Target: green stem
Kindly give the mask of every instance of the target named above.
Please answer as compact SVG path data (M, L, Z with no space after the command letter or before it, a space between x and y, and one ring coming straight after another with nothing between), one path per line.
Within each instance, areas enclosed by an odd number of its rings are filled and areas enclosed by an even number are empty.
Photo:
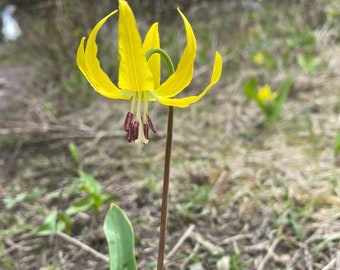
M169 184L171 153L172 145L173 123L174 108L171 106L169 106L168 117L168 121L166 143L165 156L163 186L162 197L161 216L160 225L159 246L158 255L157 270L163 270L164 261L165 253L166 231L167 225L168 203L169 191ZM150 58L152 54L157 53L161 55L166 62L169 70L170 75L174 73L175 70L171 59L167 53L163 50L159 48L154 48L146 53L146 59Z
M168 121L167 134L165 154L164 172L163 185L162 199L161 214L161 222L160 227L159 244L158 257L157 270L163 270L165 247L166 230L167 224L168 203L169 191L169 186L170 164L171 156L172 142L173 124L173 120L174 108L170 105L168 113Z

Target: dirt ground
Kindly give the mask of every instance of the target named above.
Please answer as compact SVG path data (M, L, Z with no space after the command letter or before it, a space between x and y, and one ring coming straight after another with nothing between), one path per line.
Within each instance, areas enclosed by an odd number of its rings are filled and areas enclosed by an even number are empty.
M10 104L14 96L22 95L33 76L33 69L30 67L14 65L0 65L0 110L5 110Z

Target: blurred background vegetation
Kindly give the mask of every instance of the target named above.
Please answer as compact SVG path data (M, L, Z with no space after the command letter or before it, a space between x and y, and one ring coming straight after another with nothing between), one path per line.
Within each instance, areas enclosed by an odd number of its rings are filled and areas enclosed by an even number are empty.
M62 109L66 111L70 107L87 105L89 91L79 91L79 89L88 86L77 70L75 63L75 52L78 45L77 40L86 35L101 16L109 11L117 8L117 1L103 0L96 4L92 1L82 0L65 1L61 0L55 1L15 1L5 0L0 3L0 8L13 3L17 6L16 18L23 29L23 35L17 43L10 45L11 52L21 61L25 59L28 63L38 67L39 71L39 83L48 85L53 91L50 97L64 105ZM221 39L227 38L228 45L232 49L234 37L239 42L247 42L246 38L262 40L261 34L252 36L241 36L261 22L251 16L265 6L271 9L269 16L274 20L277 15L277 10L291 22L291 27L284 29L265 29L269 35L287 35L290 30L297 36L326 23L334 24L337 18L336 1L293 1L228 1L227 5L231 6L230 10L220 12L213 16L220 16L225 18L218 28ZM225 1L215 0L208 3L202 0L192 0L178 1L173 0L164 2L156 1L130 1L130 4L135 11L136 17L144 21L140 24L141 32L145 33L148 25L156 19L166 22L163 31L167 32L162 41L165 46L174 41L175 32L166 28L170 21L170 29L175 22L172 18L176 12L176 7L181 7L184 11L189 10L195 13L195 6L201 7L208 12L211 8L216 9L220 5L225 5ZM117 60L115 52L114 27L112 23L110 27L104 27L100 38L111 35L112 39L103 38L102 50L106 55L102 60L104 67L109 70L109 74L113 74ZM207 49L211 40L208 30L204 29L200 36L200 42L207 43L201 48L200 57L207 53ZM306 12L297 16L288 7L293 4L297 5ZM191 20L204 21L205 14L198 14ZM317 7L325 4L330 9L328 13ZM238 12L239 19L234 17L232 12ZM112 55L107 57L107 51L112 50ZM71 97L74 93L77 97L77 102ZM305 44L293 44L291 46L301 46ZM313 49L313 43L308 48ZM57 112L61 106L56 106ZM215 21L212 17L209 21Z

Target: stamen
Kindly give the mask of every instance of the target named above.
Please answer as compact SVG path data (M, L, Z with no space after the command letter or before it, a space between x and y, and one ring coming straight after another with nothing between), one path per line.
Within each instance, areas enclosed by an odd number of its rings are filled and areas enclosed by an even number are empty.
M154 134L155 132L156 134L156 131L152 122L151 119L148 114L146 114L146 118L147 118L148 125Z
M146 140L149 140L149 128L148 124L143 124L143 130L144 136Z
M127 138L128 142L132 142L132 125L131 123L129 130L127 132Z
M138 139L139 131L139 123L140 122L136 121L133 123L132 130L132 140L134 140L134 141Z
M124 127L125 127L125 131L127 131L131 128L132 124L133 113L132 112L128 112L126 116Z
M149 130L151 129L153 133L156 133L154 126L148 114L148 110L146 97L145 97L143 92L137 92L133 97L132 102L131 109L126 115L124 126L124 128L127 133L127 138L128 142L134 141L140 143L147 144L149 140ZM143 114L141 113L143 106Z

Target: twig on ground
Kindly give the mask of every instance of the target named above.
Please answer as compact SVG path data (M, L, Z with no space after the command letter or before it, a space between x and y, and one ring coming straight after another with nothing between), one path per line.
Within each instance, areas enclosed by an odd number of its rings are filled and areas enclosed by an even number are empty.
M220 175L215 183L212 188L210 193L211 199L214 199L217 195L218 192L221 188L221 186L226 177L227 173L226 171L223 171Z
M188 238L195 228L195 225L193 224L192 223L182 236L176 244L168 254L166 257L166 260L173 256L183 244L187 238Z
M256 244L248 246L244 246L243 249L246 252L251 252L260 251L268 249L269 243L269 241L265 240L267 241L260 242Z
M240 249L237 241L233 241L232 244L234 251L235 254L240 254Z
M56 232L56 234L55 235L72 244L91 254L95 257L105 262L109 262L109 258L105 255L95 250L89 246L78 240L69 236L66 234L62 232Z
M326 266L321 269L323 270L340 269L340 251L337 251L336 256L336 257L331 260Z
M306 266L308 270L313 270L313 256L311 254L307 245L303 245L304 247L304 253L303 257L306 263Z
M328 235L329 236L315 247L317 250L320 249L325 246L331 242L334 242L332 241L340 239L340 233L336 233L332 234Z
M271 257L273 257L274 251L277 246L281 240L282 239L279 238L275 239L271 246L269 248L267 253L261 262L258 268L257 269L257 270L261 270L265 269L265 266L267 262L268 262Z
M302 251L303 251L302 249L298 249L293 255L290 259L286 265L286 269L291 270L289 269L294 269L294 267L295 263L299 260L301 260L302 256Z
M180 268L180 270L184 270L189 261L195 256L195 253L196 255L199 249L200 245L201 244L197 243L196 244L194 248L190 254L181 265Z
M240 234L226 238L222 241L222 244L227 244L232 243L232 242L241 240L245 239L249 239L253 237L253 234Z
M333 267L336 265L336 258L335 258L329 262L326 266L321 269L324 270L338 269L337 267Z
M14 251L14 250L18 250L20 252L28 252L32 251L32 247L31 246L27 246L23 245L26 244L26 241L22 241L23 243L24 244L20 243L21 244L16 243L10 239L6 238L5 241L10 247L1 252L0 255L1 257Z
M200 233L193 233L191 234L191 238L192 238L199 243L212 254L215 255L219 255L224 253L224 250L220 247L203 238Z

